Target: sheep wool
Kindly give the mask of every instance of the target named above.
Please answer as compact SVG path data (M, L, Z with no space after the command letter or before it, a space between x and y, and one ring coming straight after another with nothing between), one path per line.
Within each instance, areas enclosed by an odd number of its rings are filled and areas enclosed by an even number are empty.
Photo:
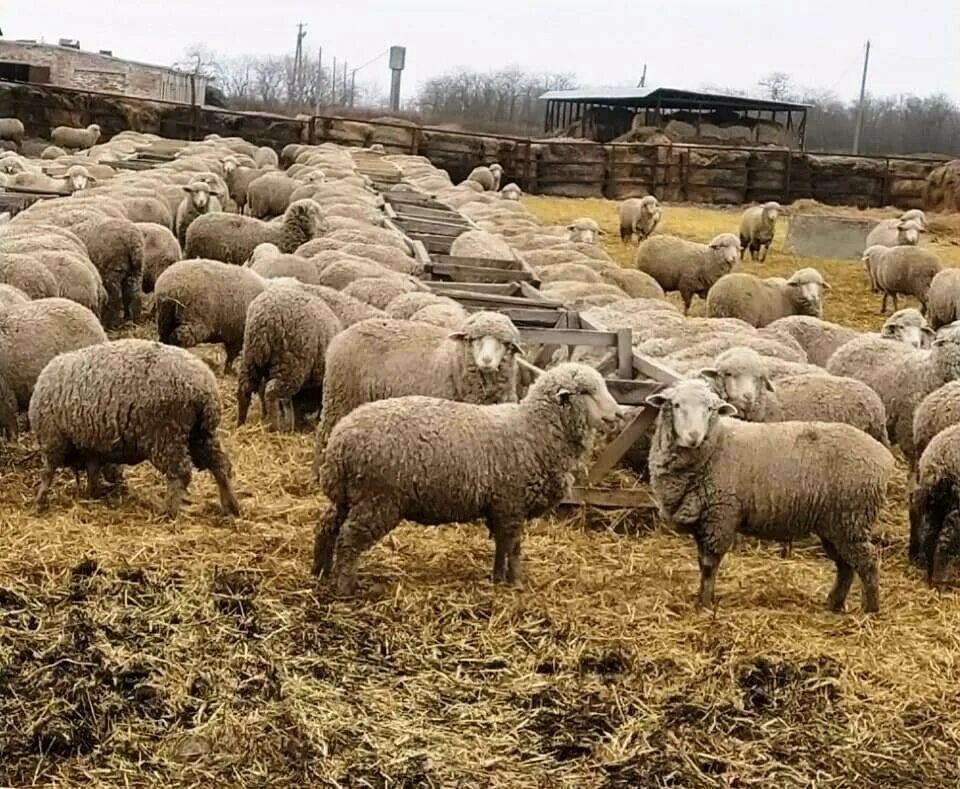
M748 273L729 273L720 278L707 294L707 315L712 318L738 318L755 327L763 327L782 317L790 315L808 315L819 318L822 313L823 290L830 288L819 272L811 268L804 268L793 273L788 280L778 277L762 279Z

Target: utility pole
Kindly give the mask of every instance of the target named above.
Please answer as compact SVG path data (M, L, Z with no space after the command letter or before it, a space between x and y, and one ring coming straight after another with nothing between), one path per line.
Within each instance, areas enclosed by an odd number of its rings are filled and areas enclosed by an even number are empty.
M865 89L869 62L870 46L870 41L868 40L865 47L865 53L859 100L856 123L853 145L853 153L859 155L863 124L864 114Z
M337 103L336 98L337 70L337 61L335 55L332 60L331 83L331 97L330 104L335 107Z
M640 80L638 87L645 87L646 76L647 72L647 65L648 64L644 63Z
M400 99L401 77L405 64L405 57L406 51L405 47L399 46L391 46L389 53L389 63L391 74L390 107L393 111L399 111Z
M305 29L305 24L301 22L298 26L297 36L294 59L292 79L293 100L298 103L302 102L303 94L304 65L303 56L303 40L306 35Z
M355 102L355 85L357 69L354 69L351 73L351 77L349 97L349 103L350 107L353 107Z
M343 101L343 105L347 105L348 101L348 95L347 76L348 64L345 60L343 70L343 92L342 97Z
M315 95L315 115L319 115L322 96L322 47L318 47L316 88Z

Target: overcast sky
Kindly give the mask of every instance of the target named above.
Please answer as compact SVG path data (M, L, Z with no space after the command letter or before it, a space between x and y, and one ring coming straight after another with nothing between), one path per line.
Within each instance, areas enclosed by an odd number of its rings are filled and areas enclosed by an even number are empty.
M333 56L359 66L395 44L408 47L403 96L412 97L419 82L432 75L461 66L484 70L515 64L529 70L572 72L583 86L635 85L645 61L648 65L647 84L696 89L706 84L752 90L761 76L772 71L787 71L798 85L834 90L843 99L857 95L865 40L872 42L868 91L878 94L945 92L960 104L960 0L921 0L912 4L887 0L767 0L669 0L655 3L615 0L311 0L112 0L0 0L0 24L5 38L79 39L82 49L111 49L116 56L164 64L172 64L188 46L198 41L223 54L277 54L293 51L297 21L307 23L306 48L313 57L322 45L326 64ZM363 70L356 79L388 86L389 79L385 57Z

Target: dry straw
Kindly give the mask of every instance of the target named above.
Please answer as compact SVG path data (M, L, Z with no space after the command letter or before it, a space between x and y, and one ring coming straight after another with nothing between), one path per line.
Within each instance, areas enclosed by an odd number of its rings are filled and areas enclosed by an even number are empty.
M744 542L720 567L717 611L698 611L692 606L697 574L692 542L627 513L584 513L532 523L524 544L528 579L517 589L494 588L488 580L492 549L483 527L400 528L362 559L360 596L335 601L308 576L312 531L323 503L309 479L311 435L277 436L253 424L235 429L235 379L225 378L225 442L234 462L244 516L232 522L219 514L215 487L205 474L195 474L188 503L174 526L156 516L164 481L146 465L127 472L126 488L97 503L80 499L70 474L61 473L49 514L39 519L30 509L40 466L29 439L0 449L0 785L110 786L605 787L745 787L956 786L960 780L959 604L954 595L932 592L905 562L905 477L901 466L881 523L883 614L863 617L856 588L844 616L823 610L833 570L815 545L799 545L790 559L779 558L779 546ZM862 328L878 327L877 304L857 263L816 261L832 284L827 317ZM703 239L736 224L732 213L667 207L664 230ZM527 199L537 212L555 222L592 214L614 239L615 214L610 202ZM748 268L780 274L799 266L776 249L766 265ZM637 480L621 470L611 482L631 486Z

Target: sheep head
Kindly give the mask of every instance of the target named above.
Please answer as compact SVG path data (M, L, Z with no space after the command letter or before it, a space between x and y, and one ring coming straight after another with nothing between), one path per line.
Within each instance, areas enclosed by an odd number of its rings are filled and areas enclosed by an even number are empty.
M670 444L682 449L698 449L712 432L720 416L734 416L738 413L735 407L721 399L703 379L683 379L663 390L646 398L646 403L659 411L656 432Z

